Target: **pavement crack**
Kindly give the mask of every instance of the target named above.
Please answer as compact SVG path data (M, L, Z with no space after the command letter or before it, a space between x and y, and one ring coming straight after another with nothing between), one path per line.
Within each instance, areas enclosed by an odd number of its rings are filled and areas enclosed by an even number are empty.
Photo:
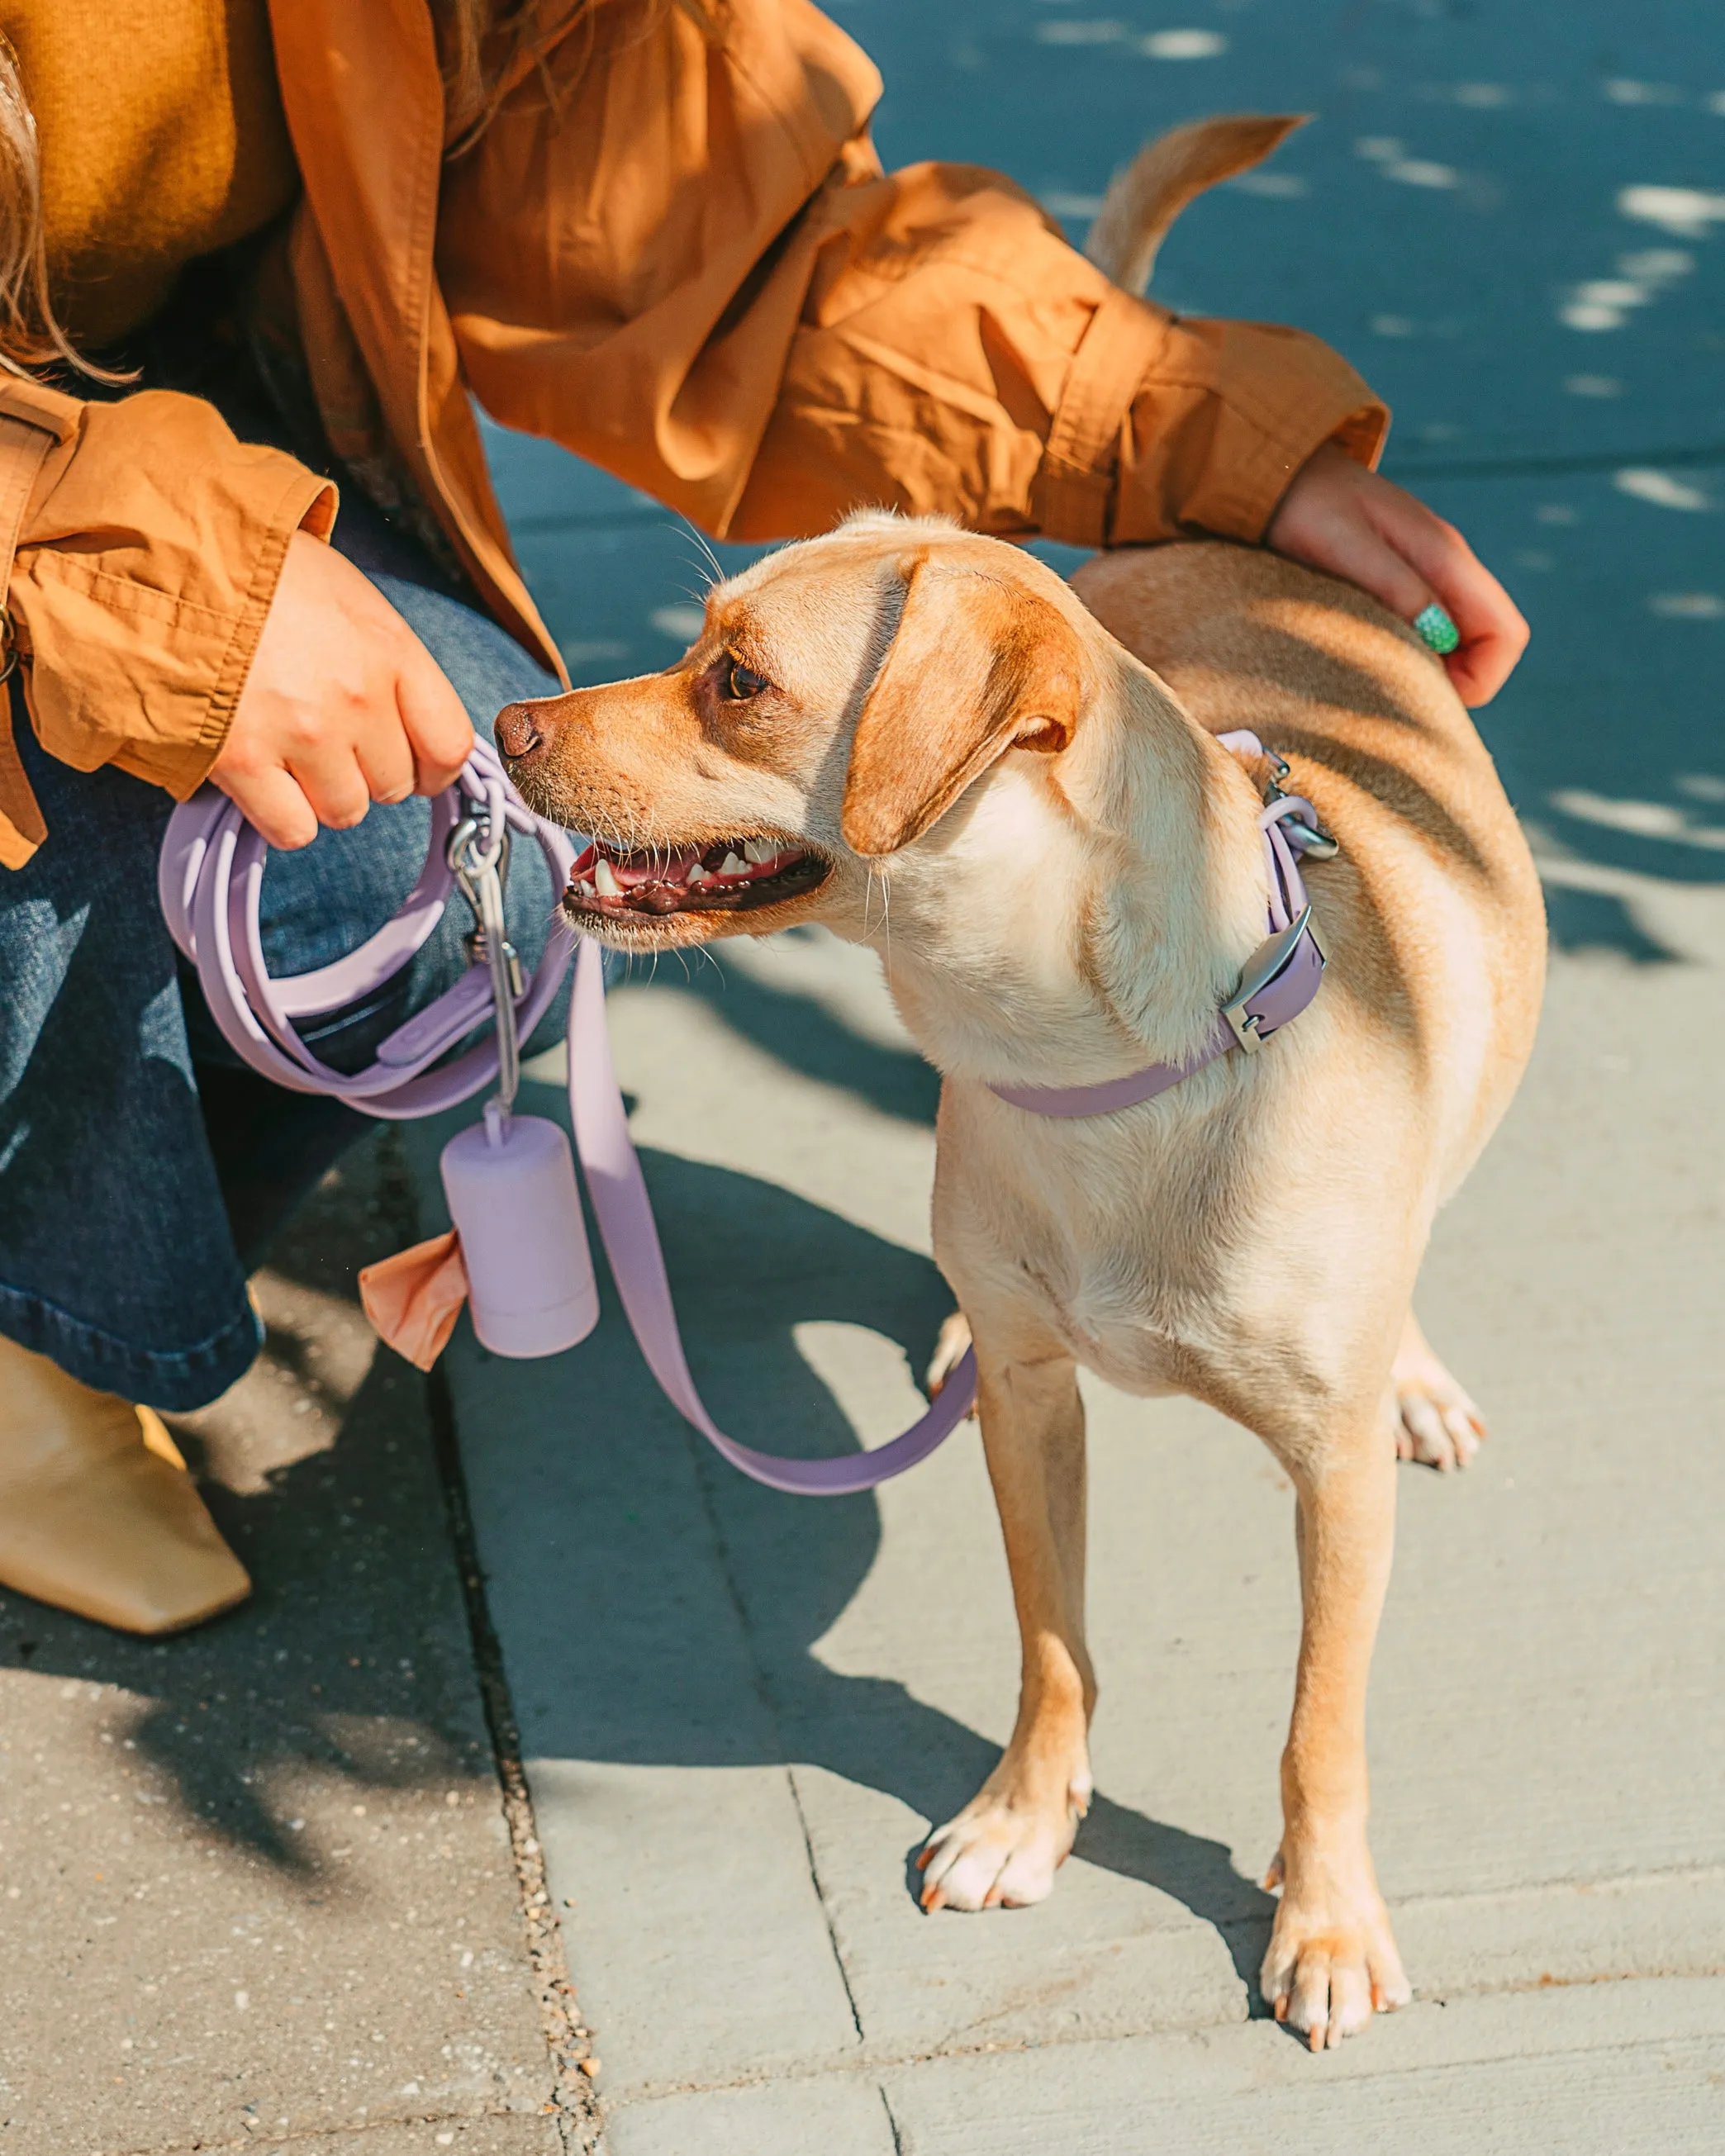
M555 2095L551 2107L566 2156L604 2156L602 2109L594 2084L597 2064L568 1969L561 1926L553 1911L501 1649L489 1610L447 1379L435 1368L427 1380L428 1409L468 1620L475 1666L491 1746L517 1879L531 1981L539 2010Z
M836 1932L832 1910L825 1891L794 1764L788 1759L782 1725L770 1690L732 1562L731 1549L716 1507L708 1473L709 1461L694 1447L694 1432L685 1430L695 1460L696 1487L719 1560L720 1573L747 1650L751 1685L773 1731L802 1837L809 1876L857 2041L860 2046L866 2041L859 2005Z
M877 2085L877 2089L887 2121L895 2156L904 2156L904 2143L898 2121L894 2113L888 2093L884 2085Z

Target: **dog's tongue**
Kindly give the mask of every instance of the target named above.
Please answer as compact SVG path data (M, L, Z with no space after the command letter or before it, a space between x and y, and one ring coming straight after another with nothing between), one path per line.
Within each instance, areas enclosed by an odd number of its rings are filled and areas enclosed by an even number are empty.
M610 861L613 875L624 888L629 889L645 884L685 884L689 870L701 857L700 850L691 847L667 855L639 855Z

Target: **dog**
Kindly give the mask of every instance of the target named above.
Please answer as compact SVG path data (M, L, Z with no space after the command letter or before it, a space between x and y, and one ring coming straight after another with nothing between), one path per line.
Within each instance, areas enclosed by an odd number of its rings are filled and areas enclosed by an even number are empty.
M1410 1300L1431 1224L1504 1113L1532 1046L1543 984L1545 921L1535 868L1489 757L1441 668L1409 629L1358 590L1259 550L1214 542L1099 556L1068 583L1022 550L935 521L870 511L773 554L710 591L701 635L665 672L510 708L497 732L515 783L536 812L594 834L563 902L577 926L619 952L659 951L816 921L882 953L891 993L920 1050L942 1073L933 1212L935 1253L975 1348L983 1439L1009 1559L1024 1661L1016 1727L984 1787L922 1850L925 1907L1022 1906L1047 1895L1092 1793L1086 1735L1096 1687L1084 1631L1086 1465L1080 1365L1133 1394L1190 1394L1259 1435L1293 1481L1303 1624L1281 1783L1284 1830L1268 1882L1281 1891L1260 1983L1275 2012L1320 2049L1411 1997L1368 1845L1364 1717L1369 1660L1390 1567L1397 1455L1461 1467L1483 1435L1477 1409L1425 1342ZM1266 932L1263 765L1215 738L1245 727L1280 754L1340 851L1306 868L1327 968L1316 999L1255 1052L1221 1054L1155 1098L1111 1113L1061 1118L1029 1113L992 1089L1083 1086L1199 1058ZM1161 145L1126 228L1139 248L1195 167Z

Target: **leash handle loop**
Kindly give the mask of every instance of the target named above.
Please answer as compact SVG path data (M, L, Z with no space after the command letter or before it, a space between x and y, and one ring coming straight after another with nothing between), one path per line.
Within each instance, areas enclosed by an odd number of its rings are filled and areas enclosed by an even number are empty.
M534 839L546 858L556 891L565 889L575 854L566 831L529 813L509 784L495 749L477 737L455 785L432 802L431 844L417 883L395 917L353 952L315 972L277 981L270 975L262 948L260 903L268 847L236 806L218 790L207 786L172 816L158 866L158 894L172 940L195 967L209 1008L228 1044L249 1067L292 1091L325 1094L384 1121L437 1112L472 1097L499 1074L500 1046L484 1040L446 1064L440 1059L484 1023L492 1004L512 1009L517 1039L529 1034L549 1007L569 966L577 934L558 909L534 976L519 986L506 974L501 998L488 956L491 944L510 959L501 927L501 880L497 885L499 933L487 938L488 960L381 1044L374 1064L357 1074L340 1073L319 1060L303 1040L295 1022L336 1011L386 985L436 929L455 879L446 853L450 837L470 815L487 834L472 862L477 890L487 872L497 878L508 833Z

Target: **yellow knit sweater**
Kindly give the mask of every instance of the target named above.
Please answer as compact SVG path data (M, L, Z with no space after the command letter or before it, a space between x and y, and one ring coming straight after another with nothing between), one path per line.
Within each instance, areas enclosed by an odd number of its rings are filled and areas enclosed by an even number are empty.
M85 346L101 346L146 321L166 299L177 273L190 259L254 233L293 200L299 178L280 105L265 0L0 0L0 27L13 44L41 143L45 234L51 290L69 331Z

